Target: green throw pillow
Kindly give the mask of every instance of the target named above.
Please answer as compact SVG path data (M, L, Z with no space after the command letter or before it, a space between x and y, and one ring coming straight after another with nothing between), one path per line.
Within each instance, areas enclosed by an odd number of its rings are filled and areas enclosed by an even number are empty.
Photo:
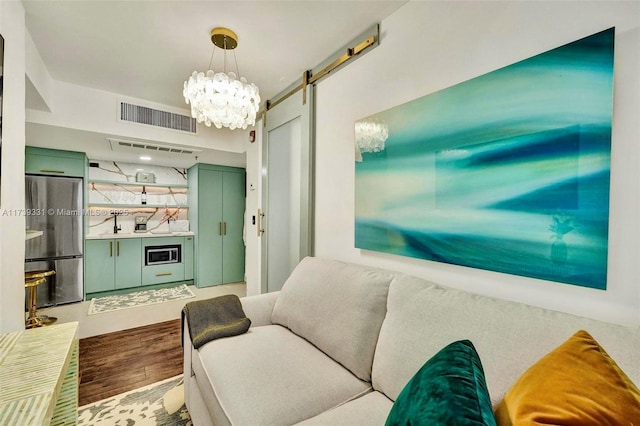
M443 425L451 426L460 425L496 425L480 359L472 343L468 339L449 344L426 362L402 390L392 407L386 422L386 426L422 425L426 426Z

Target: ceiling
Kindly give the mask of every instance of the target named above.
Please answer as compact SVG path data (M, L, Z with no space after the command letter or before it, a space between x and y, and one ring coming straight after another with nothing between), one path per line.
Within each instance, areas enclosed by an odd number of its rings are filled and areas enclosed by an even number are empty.
M22 0L26 13L27 28L53 79L99 89L174 107L187 108L182 95L183 83L194 70L206 72L213 51L213 70L220 71L223 67L224 51L213 49L209 31L216 26L227 26L239 35L239 44L235 53L240 75L259 86L262 101L273 97L299 78L304 70L313 68L372 25L383 20L404 4L406 0L310 1L200 1L186 0L164 1L99 1L95 0L63 1ZM42 146L46 141L35 140L36 136L47 132L26 129L35 145ZM233 54L227 54L227 71L235 68ZM84 143L90 156L92 144ZM68 128L63 136L68 142Z

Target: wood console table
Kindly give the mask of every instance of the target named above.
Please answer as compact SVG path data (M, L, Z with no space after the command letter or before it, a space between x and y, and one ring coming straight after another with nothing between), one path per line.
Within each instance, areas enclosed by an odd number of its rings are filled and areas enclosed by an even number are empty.
M73 322L0 335L0 425L4 426L25 425L43 426L54 425L77 425L78 393L78 322Z

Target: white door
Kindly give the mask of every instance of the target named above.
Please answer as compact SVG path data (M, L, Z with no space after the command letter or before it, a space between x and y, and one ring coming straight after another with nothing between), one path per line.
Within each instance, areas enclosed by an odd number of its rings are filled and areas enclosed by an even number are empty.
M307 86L306 104L302 104L302 92L296 93L268 111L266 117L266 125L263 131L263 199L262 203L264 214L263 225L265 232L262 237L262 290L268 292L280 290L286 279L301 259L312 254L313 246L313 160L312 126L313 86Z

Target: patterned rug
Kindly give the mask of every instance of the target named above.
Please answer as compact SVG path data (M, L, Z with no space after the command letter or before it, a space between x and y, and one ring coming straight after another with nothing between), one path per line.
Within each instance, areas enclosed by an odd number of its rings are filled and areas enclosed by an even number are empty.
M184 391L182 375L159 382L90 404L80 407L78 411L78 426L100 425L105 426L191 426L192 424L189 414L184 403Z
M92 299L90 303L88 315L103 313L118 310L154 304L183 299L193 298L196 295L190 290L186 284L182 284L174 287L140 291L133 293L96 298Z

